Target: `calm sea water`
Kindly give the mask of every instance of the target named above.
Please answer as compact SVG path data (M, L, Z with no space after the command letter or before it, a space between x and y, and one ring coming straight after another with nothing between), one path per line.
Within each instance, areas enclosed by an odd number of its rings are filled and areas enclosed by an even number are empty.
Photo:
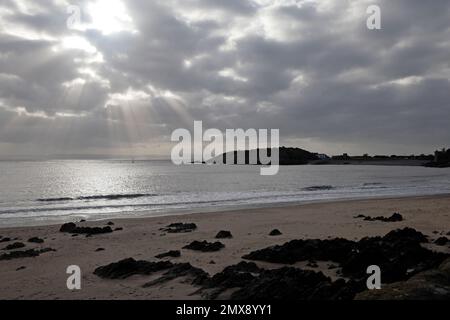
M197 165L175 166L169 161L78 161L60 161L0 162L0 226L48 224L85 218L90 219L160 215L183 211L193 211L287 203L297 203L321 200L391 196L422 195L450 193L450 170L418 167L360 166L297 166L281 167L278 176L260 176L258 166L215 166Z

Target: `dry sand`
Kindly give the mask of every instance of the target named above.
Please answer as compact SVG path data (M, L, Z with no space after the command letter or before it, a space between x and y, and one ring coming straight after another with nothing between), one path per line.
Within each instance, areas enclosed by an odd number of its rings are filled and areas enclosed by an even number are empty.
M4 237L17 238L26 244L26 248L54 248L57 252L48 252L34 258L23 258L0 262L0 299L200 299L200 295L190 295L197 289L179 279L155 287L147 288L140 287L156 276L134 276L124 280L103 280L92 273L96 267L130 257L137 259L156 261L155 255L171 250L181 250L181 258L170 258L174 262L187 262L212 274L222 271L225 266L238 263L243 255L251 251L294 239L342 237L353 240L368 236L383 235L396 228L412 227L434 239L441 236L432 232L446 233L450 231L450 195L388 199L359 200L309 204L285 207L254 209L151 218L112 220L116 227L124 227L123 231L89 237L81 236L73 237L69 234L59 232L60 225L53 226L0 229L0 235ZM227 246L219 252L207 253L180 249L194 240L215 241L214 236L221 230L229 230L234 235L232 239L219 240ZM66 268L70 265L79 265L82 271L82 290L71 291L66 288ZM195 222L199 228L191 233L165 234L158 229L174 222ZM353 217L359 214L374 216L389 216L395 212L401 213L406 221L393 223L364 221ZM45 239L44 244L31 244L26 240L35 236ZM105 226L107 221L98 221L79 224L85 226ZM283 234L276 237L267 236L269 232L277 227ZM268 268L281 266L266 264L260 264ZM9 244L1 242L0 249ZM96 252L96 248L104 248L104 251ZM321 265L321 269L326 270L327 265ZM431 246L438 250L449 250ZM216 264L209 264L212 259ZM26 269L16 270L22 266Z

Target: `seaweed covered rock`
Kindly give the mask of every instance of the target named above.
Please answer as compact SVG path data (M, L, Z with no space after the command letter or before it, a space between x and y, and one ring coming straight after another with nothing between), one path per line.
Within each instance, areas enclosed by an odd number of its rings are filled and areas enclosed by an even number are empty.
M49 248L46 248L37 250L35 249L31 249L23 251L14 251L0 255L0 260L10 260L14 259L25 258L36 257L43 253L54 251L56 251L56 250Z
M230 288L241 287L249 283L255 279L255 274L258 274L263 271L254 263L245 262L241 262L236 265L229 266L225 268L222 272L216 274L206 283L210 287L215 287Z
M215 237L217 239L226 239L233 238L233 237L230 231L225 231L221 230L223 231L219 231Z
M60 231L61 232L75 234L85 234L88 236L96 235L101 234L112 233L113 231L110 226L102 227L79 227L74 223L66 223L61 226Z
M191 232L197 229L197 225L194 223L173 223L163 228L160 228L160 231L163 231L169 233L184 233Z
M353 298L358 286L348 281L348 283L341 279L334 282L322 273L290 267L283 267L283 268L272 270L265 270L257 277L231 295L232 300L307 300L348 300Z
M292 264L296 262L313 260L338 262L341 266L343 275L354 279L358 281L366 276L366 268L371 265L378 265L383 271L383 281L389 283L403 280L418 272L435 267L449 255L434 252L425 248L420 244L428 242L426 238L422 233L410 228L405 228L400 230L391 231L383 237L366 237L357 242L344 239L318 240L294 240L284 244L252 252L242 257L245 259L287 264Z
M392 222L399 222L404 220L403 216L402 215L398 213L394 213L392 216L388 217L381 216L373 217L363 215L359 215L354 218L364 218L365 221L373 221Z
M143 285L144 288L153 286L164 283L171 280L181 277L186 277L190 278L191 284L195 285L199 285L203 283L208 277L207 273L201 269L194 267L188 263L182 263L178 264L175 264L167 271L160 277L147 283Z
M12 250L19 249L25 247L25 244L20 242L16 242L12 244L6 246L3 250Z
M220 242L216 242L212 243L205 241L194 241L187 245L182 248L192 250L204 252L211 252L218 251L225 247L225 245Z
M146 275L171 268L173 265L170 261L166 261L152 262L140 260L138 261L132 258L128 258L120 261L96 268L94 274L102 278L111 279L124 279L137 274Z

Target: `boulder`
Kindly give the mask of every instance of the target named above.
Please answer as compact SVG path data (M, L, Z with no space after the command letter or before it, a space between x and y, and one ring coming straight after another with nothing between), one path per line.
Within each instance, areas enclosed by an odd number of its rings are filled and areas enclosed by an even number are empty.
M230 231L225 231L221 230L223 231L219 231L215 237L217 239L228 239L233 237Z
M192 250L204 252L211 252L218 251L225 247L225 245L220 242L208 243L210 242L204 241L194 241L187 245L182 248Z
M269 236L278 236L283 234L277 229L272 230L269 234Z

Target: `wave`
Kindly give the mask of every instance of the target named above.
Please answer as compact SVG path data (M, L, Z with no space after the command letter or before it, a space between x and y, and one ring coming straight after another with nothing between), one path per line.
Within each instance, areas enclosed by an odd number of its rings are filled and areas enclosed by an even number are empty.
M49 198L44 198L38 199L35 201L44 202L56 202L67 201L88 200L110 200L131 199L140 198L144 197L157 196L156 194L113 194L109 195L104 195L86 196L82 196L73 198L71 197Z
M318 186L312 186L301 189L304 191L318 191L327 190L331 190L336 189L333 186L329 185L322 185Z

